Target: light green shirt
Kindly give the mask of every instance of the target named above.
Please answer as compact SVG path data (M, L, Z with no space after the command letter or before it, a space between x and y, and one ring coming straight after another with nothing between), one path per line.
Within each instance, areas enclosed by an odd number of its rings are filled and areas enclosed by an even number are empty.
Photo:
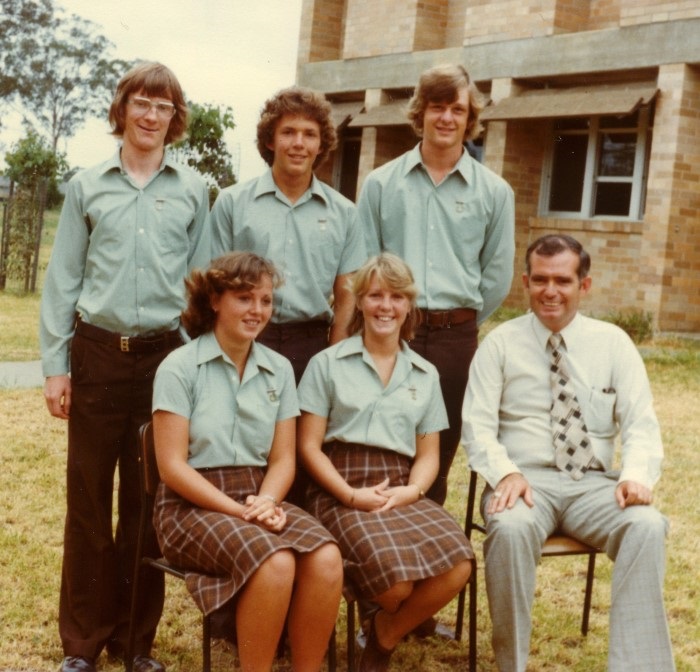
M44 284L41 307L40 332L43 372L45 376L60 375L69 372L69 346L74 330L76 312L85 322L124 335L149 335L178 328L180 314L184 306L184 279L193 268L206 266L209 260L210 244L208 225L208 189L203 177L165 155L160 168L143 188L136 185L123 169L118 151L110 160L76 175L69 183Z
M333 313L329 301L336 277L356 271L366 260L365 245L354 204L314 176L309 190L293 205L277 187L269 168L263 175L245 183L227 188L220 193L212 210L212 258L233 250L250 251L272 260L285 279L285 284L274 292L273 322L278 323L317 320L332 321Z
M368 254L373 255L383 251L393 252L405 260L412 269L419 291L418 306L430 310L443 310L461 307L473 308L479 312L478 321L482 322L499 306L510 290L513 274L514 248L514 198L512 189L503 179L476 161L465 151L450 173L436 186L423 164L419 144L414 149L373 171L365 180L357 206L365 234Z
M379 447L412 457L416 454L416 435L440 431L448 426L447 416L439 384L439 377L435 367L413 351L403 341L389 384L384 388L371 356L364 347L361 336L357 334L326 349L312 358L299 384L298 392L301 409L328 419L325 442L336 440Z
M195 468L208 468L225 466L266 466L274 435L276 422L299 415L294 377L291 365L283 356L258 343L254 342L241 381L236 367L221 349L212 331L171 352L158 368L154 383L153 410L164 410L189 419L189 464Z

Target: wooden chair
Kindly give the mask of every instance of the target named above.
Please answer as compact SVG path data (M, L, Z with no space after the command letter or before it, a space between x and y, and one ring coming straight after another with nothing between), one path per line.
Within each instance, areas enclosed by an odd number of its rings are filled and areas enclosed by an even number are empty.
M156 492L160 479L155 456L152 423L148 422L141 427L139 431L140 438L139 449L139 476L142 501L141 513L137 543L137 559L134 572L132 597L132 606L126 655L126 672L131 672L134 650L134 625L136 617L136 597L138 593L142 567L150 567L178 578L184 580L186 574L183 569L172 565L163 557L149 557L143 555L144 540L149 527L152 515ZM211 648L210 619L209 615L203 615L202 624L202 672L211 672Z
M592 593L595 569L596 555L602 551L568 536L556 532L546 540L542 552L542 557L566 556L575 555L588 555L588 560L581 629L582 634L586 636L588 632ZM470 540L472 531L477 530L485 535L486 531L485 526L474 521L474 512L476 505L476 500L478 475L476 471L471 471L470 477L465 520L465 534ZM457 627L461 629L460 616L463 612L464 590L459 597L460 602L458 606ZM475 594L469 598L471 605L475 610L476 595Z

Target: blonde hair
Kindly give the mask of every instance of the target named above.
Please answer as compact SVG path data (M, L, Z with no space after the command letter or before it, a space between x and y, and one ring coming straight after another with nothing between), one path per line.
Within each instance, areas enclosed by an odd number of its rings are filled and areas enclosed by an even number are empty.
M349 327L349 334L361 333L364 328L364 316L358 306L359 302L368 293L371 282L375 278L381 285L401 294L408 299L410 305L409 312L404 323L401 328L400 337L405 340L412 339L419 320L419 315L416 303L418 293L410 267L400 257L386 252L368 259L365 263L354 275L351 281L351 290L355 298L355 306Z

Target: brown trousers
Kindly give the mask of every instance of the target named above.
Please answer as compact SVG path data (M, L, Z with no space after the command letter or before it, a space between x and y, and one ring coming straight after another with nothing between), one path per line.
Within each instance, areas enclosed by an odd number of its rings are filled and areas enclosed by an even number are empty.
M138 427L151 418L152 385L156 369L170 349L145 354L123 353L114 346L96 342L76 333L71 346L72 403L68 425L67 499L62 576L59 610L59 629L65 655L97 658L105 644L111 653L122 656L125 648L128 629L140 503L137 456ZM150 569L142 582L143 589L139 598L135 653L149 654L163 606L164 582L162 573ZM119 481L117 533L113 533L112 510L115 472L118 466ZM158 553L157 541L152 533L146 553Z
M438 476L426 495L438 504L443 505L447 495L447 480L456 451L461 439L461 417L463 401L468 379L469 368L478 344L478 330L475 319L464 323L441 328L419 326L413 339L409 343L409 347L436 366L439 373L441 389L448 416L449 428L440 432L440 464Z

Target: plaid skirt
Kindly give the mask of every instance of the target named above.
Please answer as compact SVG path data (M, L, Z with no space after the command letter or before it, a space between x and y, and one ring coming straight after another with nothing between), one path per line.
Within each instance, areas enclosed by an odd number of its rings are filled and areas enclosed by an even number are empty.
M412 504L383 512L368 512L346 507L319 486L312 484L308 492L307 508L334 536L340 548L344 563L346 596L355 599L371 599L401 581L415 581L444 574L461 562L474 557L471 546L460 526L441 506L428 499L422 499ZM354 488L376 485L389 476L390 486L407 485L412 461L408 458L392 451L356 444L333 442L324 446L324 450L340 474Z
M286 501L282 505L287 516L287 526L279 533L270 531L258 525L227 514L207 510L192 504L161 483L158 488L154 509L154 526L163 555L171 563L187 570L186 584L194 600L204 614L209 614L234 597L263 562L272 554L284 548L300 553L309 552L335 540L311 515ZM258 492L264 476L264 469L257 467L202 469L201 474L218 488L240 503L244 503L247 496Z

